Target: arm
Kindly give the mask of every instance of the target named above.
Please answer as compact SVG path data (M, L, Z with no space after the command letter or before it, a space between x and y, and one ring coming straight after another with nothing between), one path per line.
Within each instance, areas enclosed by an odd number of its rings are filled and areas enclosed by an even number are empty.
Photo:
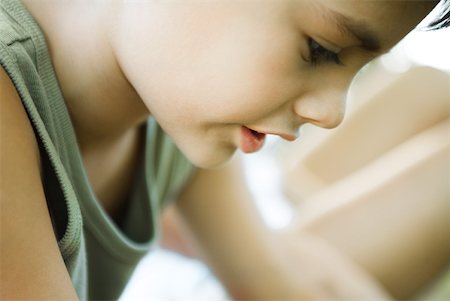
M355 109L340 127L326 134L320 143L313 142L321 129L307 129L314 131L305 135L287 158L286 166L287 172L285 184L286 191L290 198L298 202L304 200L337 181L348 176L381 157L386 153L402 144L409 139L449 118L450 114L450 107L449 103L450 95L450 75L440 70L427 67L418 67L408 71ZM317 145L311 149L308 145ZM378 81L371 84L378 86ZM365 98L362 94L359 98Z
M59 251L52 227L41 182L40 171L39 152L33 131L20 100L10 80L1 67L0 69L0 126L1 132L0 139L0 222L0 275L1 280L0 295L1 300L23 299L58 300L76 300L77 297Z
M311 198L305 201L299 211L298 224L291 227L301 235L306 232L321 237L352 259L379 281L396 297L402 300L410 299L432 282L447 267L450 260L450 191L449 187L450 171L450 142L449 138L450 118L416 135L358 171L321 191Z
M271 243L272 239L272 233L266 229L262 221L254 212L255 208L247 201L250 197L249 192L238 184L244 180L239 171L237 164L233 162L227 167L209 171L203 170L198 172L190 185L177 204L179 211L200 245L201 251L205 251L200 255L206 258L217 274L223 280L225 285L233 295L242 295L243 286L257 289L258 285L255 281L253 273L257 271L261 278L269 278L277 268L276 257L276 250ZM251 244L243 243L252 240Z
M293 242L268 229L259 216L252 202L250 194L243 183L245 182L238 160L220 169L199 171L177 204L178 209L197 240L203 256L234 298L252 300L271 299L294 300L326 299L342 297L365 299L375 296L378 300L387 298L363 273L318 239L305 236Z

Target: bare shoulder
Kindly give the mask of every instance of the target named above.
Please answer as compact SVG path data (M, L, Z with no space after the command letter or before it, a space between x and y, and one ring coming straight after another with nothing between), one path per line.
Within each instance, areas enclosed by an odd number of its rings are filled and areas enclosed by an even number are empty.
M48 211L41 180L40 169L39 151L32 127L19 97L11 81L4 70L0 67L0 207L0 273L2 279L0 285L0 299L4 300L15 299L76 299L76 294L72 286L59 251Z

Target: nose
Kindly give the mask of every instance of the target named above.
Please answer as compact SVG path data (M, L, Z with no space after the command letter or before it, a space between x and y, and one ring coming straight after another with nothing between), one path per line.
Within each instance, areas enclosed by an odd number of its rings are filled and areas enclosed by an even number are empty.
M325 91L318 91L304 95L294 102L294 113L304 121L318 126L324 128L331 129L337 127L343 120L345 113L345 105L346 93L341 90L329 90Z

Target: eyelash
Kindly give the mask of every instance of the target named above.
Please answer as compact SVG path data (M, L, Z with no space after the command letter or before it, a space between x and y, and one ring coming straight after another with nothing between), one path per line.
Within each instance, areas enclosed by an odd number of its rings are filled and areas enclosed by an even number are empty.
M337 65L342 65L342 63L339 58L337 53L335 53L325 48L311 38L308 38L309 56L309 61L314 67L322 62L324 62L333 63Z

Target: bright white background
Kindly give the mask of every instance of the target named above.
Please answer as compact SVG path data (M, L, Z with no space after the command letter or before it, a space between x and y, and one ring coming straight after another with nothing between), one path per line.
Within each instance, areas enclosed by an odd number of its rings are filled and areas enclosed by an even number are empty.
M220 286L203 264L183 258L172 253L157 249L142 260L121 299L122 301L137 300L154 300L169 301L190 300L197 301L226 300L225 294ZM280 175L281 171L273 153L276 151L277 139L269 139L261 152L245 156L244 162L251 189L254 195L261 213L270 227L279 228L288 224L291 217L291 208L281 193L280 184ZM445 70L450 73L450 29L431 32L423 32L417 31L411 34L395 47L391 52L379 60L383 66L393 72L403 72L415 65L426 65Z

